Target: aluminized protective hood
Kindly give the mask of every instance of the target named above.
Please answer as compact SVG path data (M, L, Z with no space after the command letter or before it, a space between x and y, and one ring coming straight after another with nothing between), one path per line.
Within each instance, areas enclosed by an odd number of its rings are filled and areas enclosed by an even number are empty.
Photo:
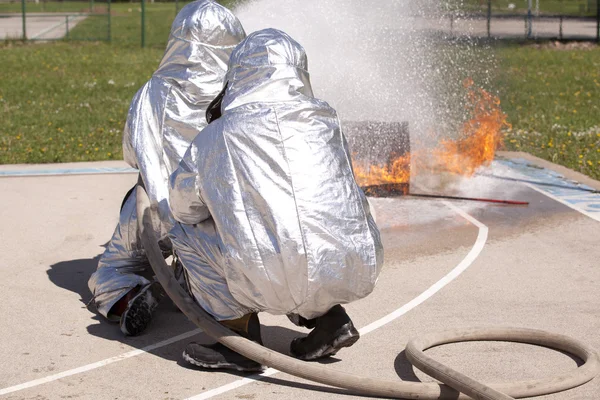
M152 204L154 226L160 239L165 239L173 222L168 205L168 178L175 169L194 137L206 126L205 111L210 102L221 90L230 54L238 43L246 37L240 21L226 8L211 0L198 0L187 5L180 11L173 23L166 50L159 67L150 80L138 91L131 104L123 138L124 159L132 166L138 169Z
M185 237L195 237L193 224L213 220L222 259L218 272L226 282L227 291L214 280L202 279L191 285L199 289L194 294L200 305L219 319L235 318L249 311L265 311L275 314L299 314L308 319L321 315L333 306L362 298L373 290L383 262L383 252L378 230L373 219L365 196L354 180L349 153L335 111L328 104L313 97L304 49L284 32L268 29L252 34L236 48L230 60L221 118L213 122L197 136L171 180L171 206L174 217L186 225L180 225L177 237L172 238L175 248L190 249L193 245L185 242ZM226 307L219 308L211 298L221 296ZM199 268L206 268L199 259ZM195 266L183 264L189 270Z
M165 53L159 67L154 76L159 77L177 86L192 101L210 102L222 88L224 72L227 68L229 57L232 51L246 36L240 22L229 10L210 0L200 0L187 5L182 9L173 22L170 35Z

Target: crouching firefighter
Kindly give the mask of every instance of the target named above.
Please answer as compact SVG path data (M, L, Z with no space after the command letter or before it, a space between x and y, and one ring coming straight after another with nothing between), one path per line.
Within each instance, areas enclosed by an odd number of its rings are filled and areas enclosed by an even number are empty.
M354 179L349 152L335 111L326 103L314 97L309 78L306 54L300 45L283 32L269 29L250 34L232 53L224 89L211 105L207 113L209 125L196 137L170 180L170 207L177 222L169 234L176 255L184 267L189 290L199 305L224 325L251 340L262 343L257 312L286 315L296 324L312 329L308 336L296 339L291 343L290 354L305 361L332 355L358 341L359 335L341 304L364 298L374 289L383 261L382 244L366 198ZM190 342L183 354L187 361L197 366L252 371L262 370L262 366L230 350L219 343L208 346Z
M180 11L173 23L166 51L158 69L151 78L135 95L130 108L124 132L123 143L124 159L133 167L139 169L141 182L149 195L154 229L166 256L171 250L168 233L173 223L168 204L168 178L176 168L196 134L206 126L205 113L208 105L221 90L230 54L246 35L239 20L228 10L212 0L198 0L187 5ZM123 202L118 225L88 284L99 313L111 320L120 321L120 328L127 335L137 335L146 328L158 303L161 287L152 280L152 272L141 243L137 226L135 191L130 191Z

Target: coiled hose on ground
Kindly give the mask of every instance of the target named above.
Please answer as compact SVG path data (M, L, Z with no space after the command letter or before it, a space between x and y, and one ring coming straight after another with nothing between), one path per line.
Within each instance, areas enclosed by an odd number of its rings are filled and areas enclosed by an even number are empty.
M352 393L389 398L410 399L436 399L443 400L471 398L485 400L504 400L537 396L567 390L588 382L598 374L600 363L598 355L592 348L571 338L538 330L513 328L474 328L463 330L452 330L424 335L409 342L405 351L408 359L416 367L444 384L382 380L345 373L314 363L304 362L271 350L238 335L216 321L197 304L181 287L164 259L153 230L149 211L151 206L145 190L139 185L137 189L137 215L142 242L154 272L165 291L186 316L207 334L231 349L261 364L304 379L348 390ZM584 361L583 365L557 377L503 384L485 385L437 362L424 354L424 350L440 345L468 341L502 341L517 342L542 346L565 352L578 357Z

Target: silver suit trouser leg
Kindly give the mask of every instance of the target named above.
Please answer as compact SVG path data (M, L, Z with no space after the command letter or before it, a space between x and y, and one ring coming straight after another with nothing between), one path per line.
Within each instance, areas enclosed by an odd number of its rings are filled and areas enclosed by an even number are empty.
M253 312L236 301L229 290L224 272L224 260L219 245L220 240L216 232L213 220L209 219L193 226L176 223L170 233L170 238L173 245L174 252L183 266L185 272L188 289L192 294L197 303L206 311L219 321L236 319Z
M119 318L108 314L115 303L136 286L143 286L151 282L141 274L152 272L144 252L138 232L136 208L136 194L135 189L126 199L121 210L119 222L111 239L105 251L101 257L96 272L89 278L88 287L94 296L94 300L99 313L109 319Z

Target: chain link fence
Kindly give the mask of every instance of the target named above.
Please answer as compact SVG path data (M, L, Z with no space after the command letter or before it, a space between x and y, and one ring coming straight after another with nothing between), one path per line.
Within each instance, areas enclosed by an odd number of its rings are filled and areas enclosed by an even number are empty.
M23 0L0 0L0 20L5 40L57 40L61 39L84 40L111 40L111 4L109 0L69 1ZM95 27L91 30L83 28L90 25Z
M159 1L71 0L0 0L0 39L19 40L87 40L113 42L124 46L163 47L168 37L170 25L178 11L189 2L181 0ZM455 36L460 36L538 40L591 40L600 41L600 0L450 0L442 4L446 9L441 19L425 19L431 29ZM222 0L224 4L231 6L236 0Z
M459 3L449 3L445 18L446 30L450 31L455 35L466 35L491 38L541 40L579 40L600 41L600 0L463 0Z
M134 1L120 2L112 0L86 0L82 1L64 0L0 0L0 40L48 41L60 40L105 41L127 46L163 47L168 37L170 26L177 13L188 1L175 0L166 2L152 1Z

